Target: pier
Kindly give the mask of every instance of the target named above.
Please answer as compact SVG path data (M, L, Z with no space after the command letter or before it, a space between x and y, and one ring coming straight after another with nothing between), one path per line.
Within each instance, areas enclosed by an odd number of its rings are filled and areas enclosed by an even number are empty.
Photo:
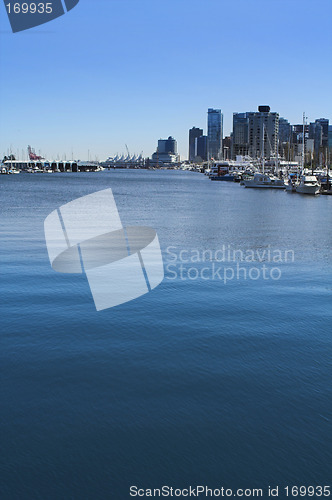
M30 160L26 161L20 160L6 160L1 166L0 174L4 174L19 173L20 171L30 173L38 173L69 172L94 172L104 170L97 162L65 161L46 161L36 160L34 161Z

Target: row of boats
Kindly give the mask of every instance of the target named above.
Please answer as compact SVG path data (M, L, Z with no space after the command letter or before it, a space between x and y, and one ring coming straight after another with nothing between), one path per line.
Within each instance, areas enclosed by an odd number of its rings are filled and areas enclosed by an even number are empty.
M332 194L332 174L328 168L317 170L300 168L296 166L278 168L264 165L261 166L248 163L239 164L235 162L227 161L220 161L213 164L203 171L213 181L226 181L237 182L248 188L260 188L283 189L289 192L311 195L316 196L320 194ZM17 174L21 171L28 173L43 173L85 171L100 171L105 169L98 164L93 164L89 162L59 162L55 163L45 162L24 162L13 161L0 165L0 174ZM201 171L200 168L194 171Z
M247 167L244 169L234 169L229 162L215 162L212 167L204 172L213 181L225 181L238 182L247 188L259 188L282 189L291 192L316 196L320 194L332 194L331 184L332 177L328 170L311 171L307 169L285 172L280 170L275 173L272 171L260 171L254 167Z
M4 175L19 174L20 172L20 170L15 168L7 168L3 166L0 166L0 175Z
M6 161L0 165L0 174L8 175L15 174L22 172L31 174L42 173L69 172L98 172L106 169L96 162L72 161L63 162L59 161L50 162L48 161L18 161Z

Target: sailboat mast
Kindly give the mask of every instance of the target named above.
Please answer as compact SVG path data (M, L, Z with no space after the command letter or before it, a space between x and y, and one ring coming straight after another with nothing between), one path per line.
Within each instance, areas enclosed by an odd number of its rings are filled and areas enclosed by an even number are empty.
M304 170L305 158L304 159L305 151L305 112L303 112L303 133L302 150L302 171Z
M279 127L278 130L278 134L276 134L277 138L276 151L276 170L278 177L279 175Z
M262 128L262 135L263 133L262 138L262 172L263 174L265 173L265 169L264 152L264 123L263 121Z
M329 172L330 156L330 151L328 150L326 150L326 162L327 178L327 191L329 191L329 183L330 185L329 178Z

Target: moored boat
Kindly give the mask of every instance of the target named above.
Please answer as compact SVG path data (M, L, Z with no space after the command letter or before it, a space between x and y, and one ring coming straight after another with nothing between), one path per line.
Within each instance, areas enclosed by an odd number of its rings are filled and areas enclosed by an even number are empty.
M222 162L220 163L216 163L214 167L212 167L212 171L210 175L209 176L210 179L214 181L234 181L235 176L235 172L230 172L229 163L227 162Z
M279 178L272 175L268 175L264 173L255 173L252 178L243 179L242 183L245 187L252 188L270 188L285 189L286 186L284 180Z
M296 192L301 194L316 195L320 194L320 190L321 186L319 182L316 177L317 176L309 175L302 175L298 184L296 187Z

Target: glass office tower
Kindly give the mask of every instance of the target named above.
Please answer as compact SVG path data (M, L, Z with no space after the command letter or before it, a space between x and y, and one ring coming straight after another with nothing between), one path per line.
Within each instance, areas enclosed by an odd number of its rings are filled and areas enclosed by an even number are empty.
M223 126L223 116L220 109L214 109L210 108L208 111L208 157L217 160L222 160L222 148Z
M203 130L199 128L194 127L189 130L189 153L188 157L189 161L193 162L195 158L196 155L195 150L195 140L199 137L203 135Z
M233 124L232 147L232 158L236 160L236 156L241 155L243 156L248 155L249 145L249 119L246 112L244 113L233 113Z

